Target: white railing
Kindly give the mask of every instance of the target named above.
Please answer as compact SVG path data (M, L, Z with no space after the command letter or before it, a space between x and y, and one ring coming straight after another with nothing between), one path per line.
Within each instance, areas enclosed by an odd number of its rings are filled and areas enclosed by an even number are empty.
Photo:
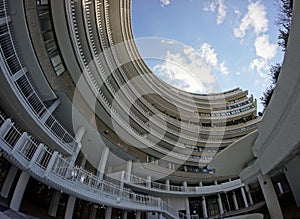
M89 198L87 192L92 192L102 197L104 195L114 201L118 198L120 198L120 207L122 207L122 201L130 201L130 203L143 206L150 211L160 211L165 213L174 218L178 218L178 212L169 206L159 198L134 192L129 189L121 187L121 186L108 181L99 179L96 175L73 164L66 158L46 146L42 144L38 144L35 140L26 133L21 131L10 119L5 119L3 115L0 113L1 128L0 126L1 133L0 138L6 145L0 144L7 158L14 162L22 168L30 172L31 170L36 176L38 172L41 180L47 177L47 180L60 179L53 182L55 184L68 190L72 190L73 187L79 188L80 197L84 197ZM43 171L34 171L35 167L36 167ZM50 175L45 175L48 169ZM54 158L56 159L52 162L50 161ZM98 199L99 203L103 200ZM54 157L55 152L58 155ZM52 179L52 173L55 177ZM58 183L63 182L62 185Z
M6 19L6 22L0 26L0 30L1 38L0 42L1 64L1 68L9 83L19 100L26 104L27 107L38 121L57 139L62 143L63 148L70 152L75 151L77 144L75 139L54 117L48 110L39 96L37 92L31 82L26 69L20 60L16 49L11 30L10 20L7 9L7 0L0 0L1 4L0 9L2 18ZM47 116L45 120L44 116Z

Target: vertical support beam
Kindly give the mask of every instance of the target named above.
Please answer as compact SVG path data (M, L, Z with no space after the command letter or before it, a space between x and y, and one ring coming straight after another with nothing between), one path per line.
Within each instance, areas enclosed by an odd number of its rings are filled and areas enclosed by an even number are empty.
M58 152L56 151L54 152L53 153L48 164L46 169L44 173L44 177L48 177L48 176L50 173L52 169L56 162L58 156Z
M29 137L27 133L25 131L20 137L13 148L12 151L13 154L17 152L22 146L24 146L29 139Z
M244 187L241 187L241 190L244 203L246 209L247 208L249 207L247 199L245 192Z
M40 154L41 154L44 149L44 144L40 143L33 156L32 157L32 158L29 163L28 168L32 168L33 164L34 165L38 158Z
M277 184L280 194L282 194L284 192L281 182L277 182Z
M121 193L123 191L124 187L124 183L125 171L122 171L120 175L120 187Z
M185 200L186 217L188 219L190 219L191 218L190 213L189 200L187 197Z
M123 219L127 219L127 211L125 210L123 210Z
M58 97L52 104L51 106L47 108L47 110L41 118L40 121L44 124L47 120L57 108L58 107L60 103L60 99Z
M90 210L89 219L96 219L97 213L97 207L96 209L97 205L95 208L95 204L92 204L90 208Z
M187 182L185 180L183 183L183 191L187 191Z
M141 211L137 211L136 214L136 218L134 219L141 219Z
M163 214L160 212L158 212L158 219L163 219Z
M68 199L67 206L66 208L65 215L64 219L71 219L73 218L73 214L76 200L76 198L77 197L73 196L70 195Z
M152 179L150 174L149 176L147 176L146 182L146 186L149 188L151 188L151 183Z
M85 127L83 126L81 126L77 131L75 135L75 138L78 143L77 146L76 150L72 155L71 160L71 164L74 164L78 156L82 146L81 143L81 141L86 131Z
M52 195L52 196L49 207L48 212L49 215L53 217L56 217L58 207L60 198L60 191L56 190L55 190Z
M111 219L112 211L112 207L108 206L107 205L105 212L105 219Z
M104 174L108 158L110 150L109 149L107 146L103 146L105 147L103 148L100 160L98 167L98 173L97 173L99 181L102 181Z
M16 176L18 169L16 166L12 165L10 168L8 173L3 184L1 189L1 193L0 193L2 197L7 198L9 194L11 187Z
M19 211L20 207L23 197L28 181L30 177L31 176L27 173L23 171L21 174L15 189L10 205L10 208L15 211Z
M253 201L249 186L247 185L245 185L245 189L247 193L250 206L251 205L255 204L253 202Z
M169 191L170 191L170 181L167 179L165 182L166 186L166 190Z
M217 194L218 198L217 196L218 207L219 205L219 210L220 214L224 214L224 211L222 202L221 195L219 194ZM216 179L214 183L216 184L214 185L218 185Z
M232 191L232 196L234 204L235 210L239 210L239 208L236 196L235 191Z
M202 200L201 203L203 215L204 218L208 218L208 214L207 209L205 196L202 196ZM203 185L203 183L201 182L199 182L199 186L202 187Z
M126 182L129 182L130 181L130 177L132 172L132 160L128 160L126 163L126 172L125 176L126 174L125 178Z
M275 191L271 180L269 176L267 175L262 175L261 172L258 176L258 180L262 190L267 206L270 215L272 219L283 219L283 217L280 205Z
M0 130L0 137L4 137L10 129L12 126L13 125L11 119L6 119L4 123L1 125Z

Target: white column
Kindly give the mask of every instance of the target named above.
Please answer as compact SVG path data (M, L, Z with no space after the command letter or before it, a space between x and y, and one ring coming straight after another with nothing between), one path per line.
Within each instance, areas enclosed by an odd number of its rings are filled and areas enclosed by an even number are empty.
M76 197L70 195L68 199L67 205L65 213L65 215L64 219L71 219L73 218L73 214L76 200Z
M239 210L239 208L236 196L235 191L232 191L233 194L232 195L233 200L234 204L235 210Z
M125 179L128 183L130 181L130 177L132 170L132 160L128 160L126 164L126 175Z
M218 193L217 203L218 201L219 210L220 214L224 214L224 211L222 203L221 195L219 194ZM215 185L217 185L217 181L215 180L214 184L215 182Z
M281 182L277 182L277 184L280 194L282 194L284 192Z
M207 209L205 196L202 196L202 200L201 203L203 215L204 218L208 218L208 214ZM202 187L203 185L203 183L201 182L199 182L199 186Z
M190 199L186 198L185 201L186 216L187 219L190 219L190 213L189 200Z
M97 205L93 204L92 204L90 208L90 210L89 219L96 219L97 213L97 207L96 209Z
M185 180L183 183L183 191L187 191L187 182Z
M27 133L25 131L20 137L13 148L12 151L13 154L20 150L20 148L26 144L29 139L29 137Z
M56 216L57 211L60 198L60 191L56 190L53 191L55 192L53 192L49 207L48 212L49 215L53 217L57 217Z
M272 219L283 219L283 217L280 205L275 191L271 180L269 176L267 175L262 175L261 172L258 176L258 180L262 190L270 215Z
M121 171L120 178L120 190L123 191L124 187L124 183L125 171Z
M135 219L141 219L141 211L137 211L136 214L136 215Z
M110 149L106 146L105 145L101 155L100 161L98 167L98 175L97 173L99 180L102 180L104 175L105 169L107 162L110 150L108 150Z
M218 194L218 198L217 199L219 208L220 214L224 214L224 211L222 203L221 196L222 195Z
M151 180L151 175L147 176L146 182L146 186L149 188L151 188L151 184L152 178Z
M245 192L244 187L241 187L241 190L244 203L245 207L245 208L249 207L247 199Z
M169 191L170 191L170 181L168 180L165 181L166 186L166 190Z
M8 173L6 177L2 187L1 189L1 193L0 193L2 197L7 198L8 196L12 185L15 177L17 173L18 169L16 166L12 165L10 168Z
M20 211L19 210L23 197L28 181L30 177L31 176L27 173L23 171L20 176L14 192L10 205L10 208L16 211Z
M250 206L251 205L255 204L253 202L253 201L249 186L247 185L245 185L245 189L247 193Z
M112 209L112 207L107 206L105 212L105 219L111 219Z
M127 219L127 211L125 210L123 210L123 219Z
M158 219L163 219L163 214L160 212L158 212Z
M11 119L6 119L4 123L1 125L0 130L0 137L5 136L12 126L13 125Z
M204 218L208 218L208 214L207 209L205 196L202 196L202 203L201 201L203 216Z

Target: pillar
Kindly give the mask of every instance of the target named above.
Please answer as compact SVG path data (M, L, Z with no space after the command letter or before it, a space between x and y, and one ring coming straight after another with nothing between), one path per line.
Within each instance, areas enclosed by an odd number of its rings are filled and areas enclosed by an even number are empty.
M10 207L12 210L19 211L19 210L23 197L28 181L30 177L31 176L27 173L23 171L20 176L14 192L10 205Z
M55 190L52 195L52 196L49 207L48 212L49 215L53 217L57 217L56 216L57 211L60 198L60 191Z
M204 218L208 218L208 214L207 209L205 196L202 196L202 200L201 203L203 215ZM199 186L202 187L203 185L203 183L201 182L199 182Z
M236 196L235 191L232 191L232 196L234 204L235 210L239 210L239 208Z
M219 209L220 214L224 214L224 211L222 203L221 195L219 194L218 193L218 198L217 198Z
M158 212L158 219L163 219L163 214L160 212Z
M245 192L244 187L241 187L241 190L244 203L245 207L245 208L249 207L247 199Z
M185 200L186 217L188 219L190 219L191 218L190 215L190 213L189 200L187 197Z
M168 180L167 179L165 183L166 185L166 190L169 191L170 191L170 181Z
M130 180L130 178L132 170L132 160L128 160L126 164L126 171L125 178L126 182L129 182Z
M284 192L281 182L277 182L277 184L280 194L282 194Z
M136 218L134 219L141 219L141 211L137 211L136 214Z
M90 210L89 219L96 219L97 213L97 205L93 204L92 204L90 208Z
M271 180L269 176L267 175L262 175L261 172L258 176L258 180L262 190L268 210L269 210L270 217L273 219L283 219L283 217L280 205L275 191Z
M249 199L249 204L252 205L254 204L253 201L249 186L247 185L245 185L245 189L247 193L248 201Z
M73 214L76 200L76 197L70 195L68 199L67 205L65 213L65 215L64 219L71 219L73 218Z
M218 204L219 208L219 210L220 214L224 214L224 211L222 202L221 195L220 194L216 195L218 196L217 199ZM215 185L217 185L217 181L215 181Z
M183 191L187 191L187 182L185 180L183 183Z
M147 176L146 182L146 186L149 188L151 188L151 184L152 178L151 180L151 175Z
M105 212L105 219L111 219L112 209L112 207L107 206Z
M12 185L18 170L19 169L15 166L13 164L10 168L8 173L6 177L2 187L1 189L1 193L0 193L2 197L7 198L8 196Z
M102 180L104 175L105 169L107 162L110 150L109 149L107 146L103 146L105 147L103 148L100 160L98 167L98 172L97 174L100 181Z
M202 200L201 204L202 206L203 216L204 218L208 218L208 214L207 209L205 196L202 196Z
M127 219L127 211L125 210L123 210L123 219Z

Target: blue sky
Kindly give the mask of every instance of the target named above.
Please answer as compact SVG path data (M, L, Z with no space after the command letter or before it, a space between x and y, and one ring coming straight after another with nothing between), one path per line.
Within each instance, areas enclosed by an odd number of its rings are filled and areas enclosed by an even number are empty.
M145 46L145 40L141 40L137 43L140 53L154 73L169 83L179 88L192 92L211 92L224 91L238 87L246 89L259 100L266 87L270 85L270 80L268 75L270 66L282 62L283 56L281 49L277 44L278 32L279 27L275 23L277 12L276 1L268 0L257 1L253 0L132 0L132 19L134 36L138 39L156 37L155 43ZM156 53L149 55L149 47ZM262 111L262 106L258 105L258 110ZM159 57L159 60L148 57ZM177 43L176 49L171 47ZM192 75L187 71L194 71Z

